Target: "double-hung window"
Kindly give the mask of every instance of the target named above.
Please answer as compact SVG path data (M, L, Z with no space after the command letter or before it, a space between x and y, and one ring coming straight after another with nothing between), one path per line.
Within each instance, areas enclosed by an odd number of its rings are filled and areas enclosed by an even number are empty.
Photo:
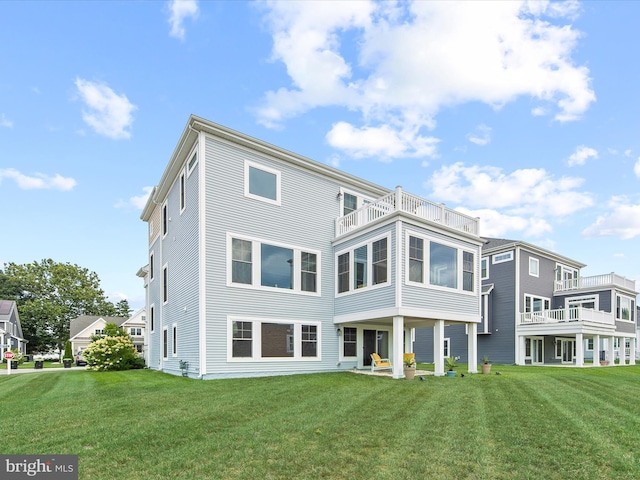
M550 299L527 294L523 297L525 298L525 313L539 312L550 309Z
M634 310L634 301L629 297L618 295L616 295L616 319L620 320L624 320L633 321L635 316L633 314Z
M228 284L238 286L243 285L255 287L288 290L301 293L319 294L320 254L316 251L311 251L297 247L228 234L229 253L228 251L229 269Z
M305 359L320 360L320 324L316 322L309 322L303 321L239 318L229 318L229 360L243 361L250 360L256 361L265 360L301 360Z
M338 252L336 259L336 266L337 274L336 285L337 294L369 288L388 283L389 272L388 257L388 248L389 240L387 236L375 239L364 244L360 244L344 252Z

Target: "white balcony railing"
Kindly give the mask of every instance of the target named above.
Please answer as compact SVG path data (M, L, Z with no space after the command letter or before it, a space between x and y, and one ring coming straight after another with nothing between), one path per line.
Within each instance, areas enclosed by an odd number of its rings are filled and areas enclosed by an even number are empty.
M591 289L613 285L629 289L635 291L635 281L614 273L585 277L581 277L560 281L556 281L555 286L555 292L569 291L586 288Z
M615 325L615 321L613 313L590 309L579 306L566 309L545 310L537 312L533 312L521 313L520 325L533 324L543 324L567 322L581 322L586 321L608 325Z
M399 211L410 214L425 220L443 225L479 237L479 219L448 208L443 204L437 204L405 192L398 186L395 191L346 215L336 219L336 237L339 237L357 228L362 227L379 219Z

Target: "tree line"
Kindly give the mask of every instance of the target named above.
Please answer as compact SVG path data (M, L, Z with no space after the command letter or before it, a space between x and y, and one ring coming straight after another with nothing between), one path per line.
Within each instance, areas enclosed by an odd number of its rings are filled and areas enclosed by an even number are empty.
M51 259L45 259L39 262L35 261L27 264L5 263L4 270L0 270L0 300L16 300L24 339L28 341L27 348L29 353L45 352L54 349L61 350L69 337L69 329L71 320L82 315L129 317L131 310L126 299L113 303L109 302L104 292L100 287L100 280L96 273L74 264L56 262Z

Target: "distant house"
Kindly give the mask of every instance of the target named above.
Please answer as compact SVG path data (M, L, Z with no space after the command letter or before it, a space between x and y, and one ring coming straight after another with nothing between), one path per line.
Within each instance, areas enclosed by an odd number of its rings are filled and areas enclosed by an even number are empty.
M487 355L494 363L526 365L598 365L602 362L635 364L637 339L636 322L637 313L635 281L613 273L585 277L581 275L582 263L523 241L488 238L482 248L481 270L482 290L482 322L478 327L477 360ZM460 356L463 362L469 361L464 329L452 324L445 329L445 355ZM419 361L433 361L430 350L424 347L430 341L431 333L428 329L416 330L416 356Z
M191 116L157 186L153 189L141 217L148 225L148 264L137 272L146 285L149 368L206 379L339 371L370 368L372 352L391 359L394 378L403 378L403 353L413 351L413 328L426 327L434 331L435 375L444 375L443 338L446 324L458 324L467 333L467 349L476 352L476 327L481 321L479 266L482 241L478 232L478 219L403 191L401 187L392 190L198 117Z
M17 306L15 301L5 300L0 300L0 351L4 352L10 343L10 350L18 349L21 353L26 354L26 347L27 341L23 338L23 334L20 322Z
M130 318L122 317L94 316L81 316L75 319L70 322L70 339L72 346L72 351L75 353L87 347L91 341L92 336L102 334L107 323L112 323L119 327L124 328L126 332L130 335L136 348L139 353L143 352L144 346L145 320L145 310L143 309L135 313Z

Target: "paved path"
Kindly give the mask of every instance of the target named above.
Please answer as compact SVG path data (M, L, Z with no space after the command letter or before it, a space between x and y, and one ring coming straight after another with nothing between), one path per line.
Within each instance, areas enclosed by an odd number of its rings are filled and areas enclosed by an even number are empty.
M85 370L87 367L78 367L74 366L70 368L45 368L41 369L29 368L24 368L24 367L16 369L11 369L10 375L19 374L35 373L56 372L66 371L81 370ZM4 376L8 375L7 370L3 368L0 372L0 376Z

